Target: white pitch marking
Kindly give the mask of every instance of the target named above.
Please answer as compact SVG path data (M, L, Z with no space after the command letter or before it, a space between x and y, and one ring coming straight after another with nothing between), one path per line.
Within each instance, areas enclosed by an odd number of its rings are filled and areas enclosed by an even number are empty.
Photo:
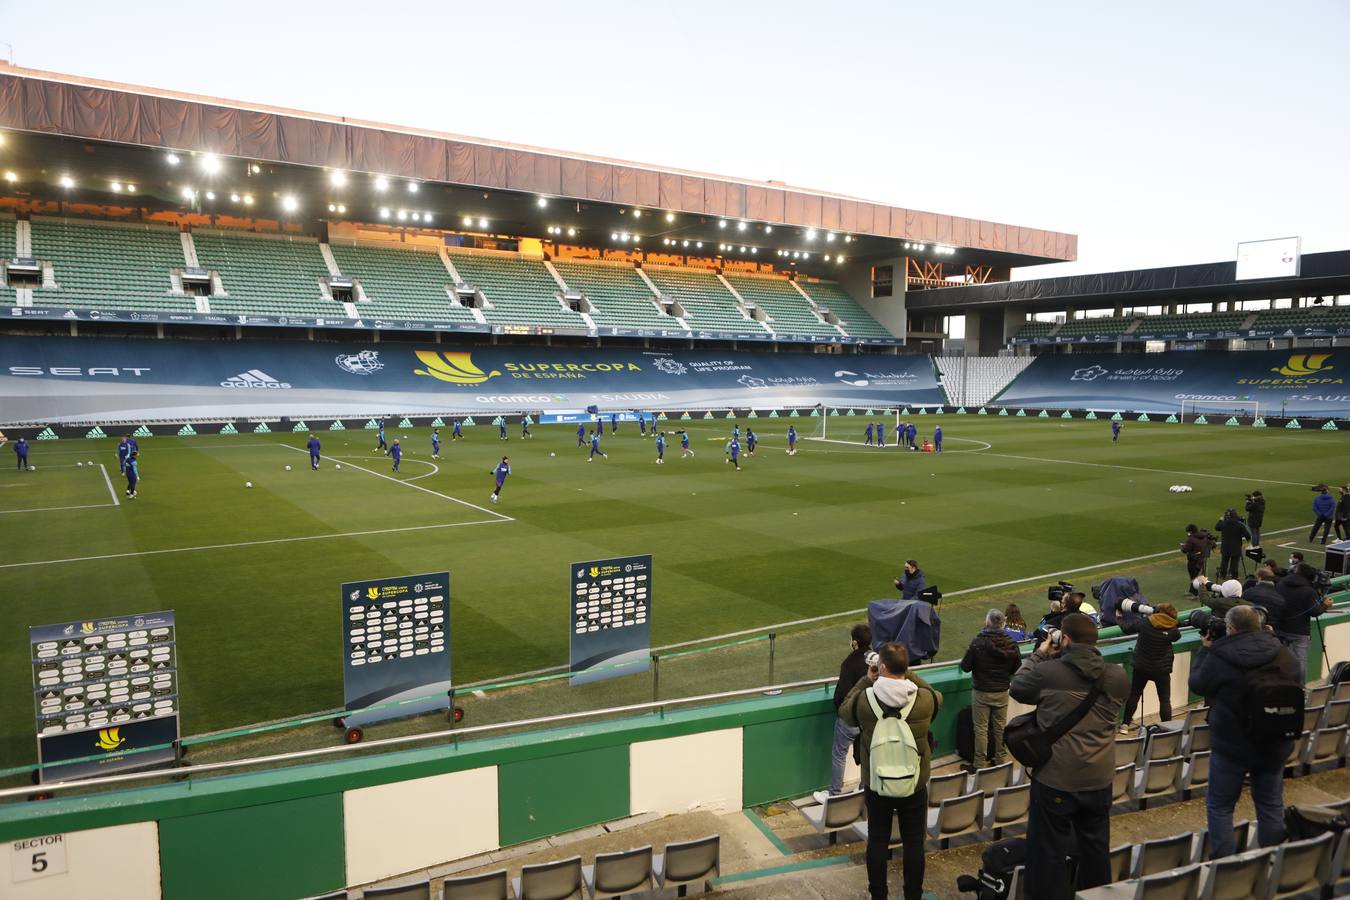
M113 506L120 506L120 500L111 482L110 477L104 464L99 463L99 467L102 472L105 483L113 500Z
M1159 474L1172 474L1203 478L1212 478L1228 480L1238 480L1257 483L1286 485L1302 487L1306 486L1306 482L1289 482L1254 476L1239 476L1171 470L1103 463L1034 457L999 453L990 453L995 457L1046 463L1085 466L1137 471Z
M396 479L405 483L414 481L433 476L439 473L439 466L432 462L426 460L414 459L405 459L404 462L417 463L431 466L433 471L405 479ZM329 458L350 460L357 459L364 459L369 458L364 456L333 456Z
M0 510L0 514L33 513L40 512L74 510L101 508L110 508L118 505L109 503L110 504L102 504L80 505L56 507L7 510Z
M347 466L390 481L408 486L415 490L421 491L474 509L493 516L501 521L516 521L512 517L497 513L493 511L428 488L410 483L406 481L369 469L348 461ZM279 442L279 446L301 453L306 453L306 450Z
M296 542L307 542L339 538L377 536L388 534L498 523L511 520L499 518L456 523L444 523L365 531L327 534L199 546L139 551L5 564L0 564L0 569L18 568L80 562L226 549ZM37 510L21 510L18 512L28 512ZM102 504L105 508L111 504Z

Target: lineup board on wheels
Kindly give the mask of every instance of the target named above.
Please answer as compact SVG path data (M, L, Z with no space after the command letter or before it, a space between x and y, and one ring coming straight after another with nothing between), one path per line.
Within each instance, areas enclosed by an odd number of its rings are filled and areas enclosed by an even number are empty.
M344 692L346 709L357 711L344 716L346 726L356 726L448 708L451 673L448 572L344 583L341 588L344 650Z
M569 576L570 636L570 684L578 685L648 670L650 661L652 580L652 555L639 555L572 564Z
M174 612L168 611L113 618L29 627L40 772L43 781L67 780L174 762L179 734L179 683Z

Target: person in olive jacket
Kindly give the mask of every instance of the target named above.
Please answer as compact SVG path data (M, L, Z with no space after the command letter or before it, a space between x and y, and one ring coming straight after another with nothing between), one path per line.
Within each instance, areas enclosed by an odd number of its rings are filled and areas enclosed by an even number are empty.
M1148 682L1154 684L1159 701L1160 721L1170 721L1172 717L1170 686L1174 660L1173 644L1181 638L1176 607L1170 604L1161 604L1147 617L1134 613L1122 618L1121 632L1136 635L1132 658L1132 679L1120 731L1127 734L1133 731L1132 720Z
M971 641L960 663L961 670L972 673L971 709L974 743L973 767L978 770L991 764L1000 765L1008 760L1003 738L1009 698L1008 693L1012 675L1021 666L1020 650L1005 630L1005 614L997 609L990 609L986 616L985 628ZM994 746L991 759L990 743Z
M927 787L931 766L930 726L942 704L942 695L917 674L909 670L909 655L904 647L896 643L886 643L879 648L879 665L856 683L839 708L839 716L847 725L860 729L861 773L869 824L866 863L870 896L875 900L887 899L887 866L893 817L898 815L903 857L902 869L905 900L922 900L925 865L925 829L927 818ZM871 687L885 715L896 714L912 700L913 704L907 720L920 755L920 767L915 792L907 798L883 797L873 792L869 780L870 745L878 720L864 694Z

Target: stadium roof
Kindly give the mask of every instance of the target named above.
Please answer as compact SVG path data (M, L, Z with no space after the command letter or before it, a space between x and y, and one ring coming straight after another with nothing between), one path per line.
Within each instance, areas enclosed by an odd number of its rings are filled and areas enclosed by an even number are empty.
M177 203L184 173L165 171L163 151L243 160L263 196L295 187L324 190L329 171L411 180L505 204L499 218L503 229L521 211L520 224L534 227L549 218L542 212L525 213L540 198L563 200L590 232L593 242L633 221L618 214L636 209L679 217L668 230L654 222L644 229L649 249L663 236L744 243L757 231L760 247L798 249L807 229L848 236L850 259L897 254L901 240L959 248L955 262L1018 266L1076 259L1076 235L903 208L816 190L499 142L471 137L0 65L0 128L32 133L5 151L4 164L30 168L18 182L29 191L63 200L60 179L66 166L74 167L83 193L63 199L109 203L127 198L88 194L114 177L137 178L141 197ZM437 210L437 226L452 227L451 217L470 214L460 205ZM310 213L332 199L320 193L307 195ZM378 200L370 198L371 222L379 210ZM724 219L734 228L716 231ZM733 233L742 221L748 226L741 234Z
M907 293L908 309L966 309L1000 305L1024 306L1029 309L1100 308L1116 305L1148 305L1169 302L1202 302L1235 299L1269 299L1350 294L1350 251L1303 254L1298 277L1236 281L1236 261L1230 261L956 287Z

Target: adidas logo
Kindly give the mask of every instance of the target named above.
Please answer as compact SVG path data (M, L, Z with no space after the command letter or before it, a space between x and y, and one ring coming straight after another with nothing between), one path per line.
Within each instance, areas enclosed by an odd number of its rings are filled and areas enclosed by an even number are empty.
M261 389L290 389L292 384L281 382L259 369L253 369L238 374L221 382L220 386L230 388Z

